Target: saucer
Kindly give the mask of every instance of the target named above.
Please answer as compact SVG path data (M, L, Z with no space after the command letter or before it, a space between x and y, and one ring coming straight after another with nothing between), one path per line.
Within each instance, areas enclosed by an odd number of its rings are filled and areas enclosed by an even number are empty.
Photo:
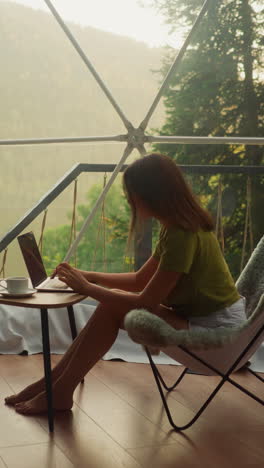
M7 291L2 291L0 288L0 295L5 296L3 297L18 298L25 297L29 297L36 293L38 291L35 289L28 289L26 292L22 293L10 293Z

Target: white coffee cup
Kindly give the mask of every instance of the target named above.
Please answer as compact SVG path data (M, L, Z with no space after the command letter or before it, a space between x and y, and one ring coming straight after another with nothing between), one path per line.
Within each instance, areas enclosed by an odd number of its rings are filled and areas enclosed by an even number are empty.
M1 292L1 287L7 290L9 294L23 294L28 292L28 278L24 277L9 277L5 279L6 285L1 284L3 280L1 281L0 282L0 290Z

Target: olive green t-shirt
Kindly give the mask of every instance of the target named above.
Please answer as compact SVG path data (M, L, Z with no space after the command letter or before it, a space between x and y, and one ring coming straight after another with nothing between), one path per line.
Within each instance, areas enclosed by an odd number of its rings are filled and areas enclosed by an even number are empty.
M153 255L160 263L160 269L166 271L173 271L183 273L175 286L166 299L165 305L174 305L181 310L184 316L205 316L220 309L230 305L237 301L240 297L237 291L232 277L227 264L222 254L218 241L213 232L209 232L200 230L194 233L174 227L167 228L161 227L159 240Z

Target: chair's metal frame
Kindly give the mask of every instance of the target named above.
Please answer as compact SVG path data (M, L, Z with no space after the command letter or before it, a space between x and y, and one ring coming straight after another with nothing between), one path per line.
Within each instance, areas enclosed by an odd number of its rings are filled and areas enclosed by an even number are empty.
M205 402L200 408L194 417L185 425L179 426L174 423L162 386L169 392L175 389L176 387L181 381L188 370L186 367L172 387L167 385L162 377L153 360L149 349L145 346L145 350L149 360L157 386L169 421L172 427L176 431L183 431L190 427L197 420L224 384L228 382L259 403L264 407L264 400L259 397L242 386L232 379L230 376L241 360L254 344L264 331L264 323L252 339L230 367L226 373L223 373L188 349L182 346L177 346L183 351L204 365L209 369L222 378ZM264 382L263 378L247 367L245 367L247 371L254 375L262 382Z

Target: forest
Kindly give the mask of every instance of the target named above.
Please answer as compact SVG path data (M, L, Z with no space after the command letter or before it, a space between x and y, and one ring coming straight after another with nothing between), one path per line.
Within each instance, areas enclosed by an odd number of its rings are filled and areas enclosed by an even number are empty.
M209 3L208 11L169 87L165 92L164 101L165 115L161 121L153 124L150 133L164 135L264 137L263 35L264 13L262 3L257 0L217 0ZM245 262L264 231L263 207L264 203L263 176L258 175L251 178L244 175L232 174L231 166L263 166L264 146L236 145L182 145L161 144L153 146L153 150L169 154L178 164L230 166L230 174L221 175L202 175L190 177L190 182L204 205L216 216L221 195L223 229L220 236L225 256L236 278L241 267L241 255L245 253ZM81 268L107 269L112 272L122 268L133 269L133 259L126 252L126 243L129 215L120 185L113 188L106 201L105 210L99 213L93 227L78 248L77 263ZM190 29L203 3L199 0L152 0L157 9L162 12L171 28L172 34L178 23ZM62 259L67 250L71 236L71 213L67 223L55 228L47 229L44 240L44 254L47 268L51 269L54 264ZM163 82L175 56L175 50L168 47L163 51L152 50L156 58L149 69L155 84ZM100 190L98 185L91 188L77 208L77 231ZM127 81L121 89L119 81L116 85L118 93L122 88L125 97L133 95L134 88ZM69 89L66 85L61 91L60 105L65 103ZM78 127L69 128L65 122L65 133L78 132L82 125L78 120ZM62 115L60 106L56 105L51 117ZM107 64L101 64L105 77L110 73ZM50 122L49 132L58 132L58 128ZM65 80L73 67L67 68L65 60ZM132 103L127 103L130 115L134 115ZM50 102L46 101L46 113L51 112ZM147 82L139 84L145 91L148 87ZM77 37L81 37L82 31L76 30ZM68 117L71 112L64 110L64 116ZM153 242L158 232L155 226ZM74 66L79 67L78 57ZM107 162L104 156L100 162ZM246 216L250 218L246 226ZM68 56L65 49L63 57ZM87 132L93 132L92 126ZM138 50L143 47L138 43ZM43 60L39 66L44 66ZM245 245L245 235L248 240Z
M181 64L165 93L165 123L155 129L155 133L161 135L264 137L263 35L264 15L263 5L258 0L210 1L208 10ZM220 207L221 229L216 233L234 277L238 275L264 231L263 207L264 203L264 179L262 173L253 177L232 173L232 166L263 166L264 156L263 146L238 145L187 145L155 144L153 149L171 156L178 164L230 166L230 173L223 175L198 175L190 177L190 182L203 203L214 216L217 222ZM172 32L179 23L190 29L204 2L195 0L155 0L156 9L164 14ZM127 228L128 217L117 220L115 213L102 218L112 233L105 252L103 238L97 268L106 268L105 256L116 259L116 252L125 250L125 237L124 233ZM167 48L159 74L161 82L167 74L175 55L175 50ZM83 267L84 252L90 251L87 237L78 254ZM85 207L79 207L81 216ZM113 262L114 269L118 266ZM126 267L131 267L130 261Z
M0 139L114 135L126 133L123 123L66 37L50 14L7 1L0 1L1 61L0 87L1 91L0 122ZM117 163L125 145L116 143L106 144L36 145L0 146L1 169L0 174L0 189L4 201L0 207L1 220L0 229L1 238L71 167L80 162L91 163ZM161 68L162 49L150 47L142 42L92 28L69 23L69 27L98 73L129 120L136 126L147 111L159 87L158 77L151 71ZM72 192L70 188L57 200L49 211L47 219L47 228L55 228L67 222L67 215L71 208ZM88 189L102 179L102 174L92 174L80 179L78 185L78 203L84 203ZM7 274L17 274L17 259L16 241L9 248L7 267ZM156 126L162 124L164 112L161 103L150 124ZM41 219L37 219L31 227L39 237L40 232Z

